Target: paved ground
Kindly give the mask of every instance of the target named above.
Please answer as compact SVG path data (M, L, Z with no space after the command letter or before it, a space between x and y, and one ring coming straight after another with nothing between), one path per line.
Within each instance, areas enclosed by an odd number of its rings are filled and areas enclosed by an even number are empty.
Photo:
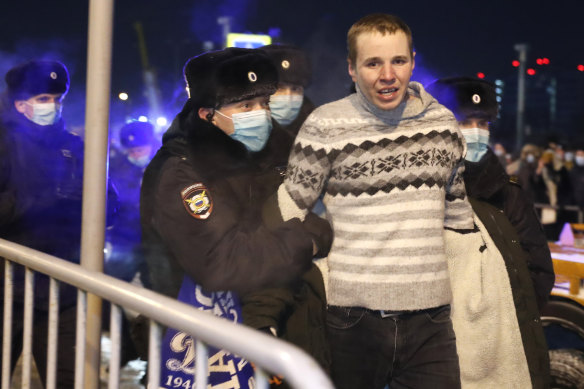
M140 383L140 379L144 376L146 369L146 362L139 360L135 360L128 363L120 372L120 382L119 389L144 389L145 387ZM101 342L102 353L101 358L100 381L100 389L107 389L108 378L107 374L108 370L110 350L111 350L109 336L103 335ZM21 382L22 378L21 371L21 360L19 360L13 376L11 389L21 389ZM30 389L44 389L34 365L33 369Z

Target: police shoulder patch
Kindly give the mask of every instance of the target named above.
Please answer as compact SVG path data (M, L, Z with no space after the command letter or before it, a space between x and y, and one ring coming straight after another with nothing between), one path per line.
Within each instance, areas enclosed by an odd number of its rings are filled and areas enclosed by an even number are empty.
M196 183L185 188L181 192L181 197L186 210L189 214L197 219L206 219L211 215L213 208L213 202L209 190L201 183Z

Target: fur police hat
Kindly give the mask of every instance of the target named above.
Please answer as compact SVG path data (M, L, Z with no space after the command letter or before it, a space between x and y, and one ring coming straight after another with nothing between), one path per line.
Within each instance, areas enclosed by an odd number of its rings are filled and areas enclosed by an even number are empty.
M299 48L291 45L277 44L273 44L259 48L267 52L277 68L280 82L303 86L306 87L310 84L311 78L311 69L309 61L305 53Z
M30 61L12 68L6 73L5 78L8 94L15 100L25 100L29 98L43 93L56 94L66 94L69 88L69 75L66 67L62 63L55 61Z
M472 77L452 77L438 80L427 86L426 90L443 105L452 111L458 120L471 117L485 118L489 121L493 121L497 118L498 106L494 84L484 80Z
M276 91L278 80L277 70L265 52L255 49L227 48L223 50L205 53L189 60L184 67L184 74L191 100L201 107L219 107L223 105L263 95L271 95Z
M138 147L148 145L152 143L153 134L154 128L152 124L148 122L133 121L124 125L120 130L120 142L123 147L128 148Z

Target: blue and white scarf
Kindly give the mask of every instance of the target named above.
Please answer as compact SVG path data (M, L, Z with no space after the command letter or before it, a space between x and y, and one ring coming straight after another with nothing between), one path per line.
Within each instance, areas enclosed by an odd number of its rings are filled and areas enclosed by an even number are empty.
M169 328L166 332L162 342L160 388L176 389L190 389L195 387L195 340L188 334ZM219 349L209 348L208 384L207 388L236 389L254 389L253 367L247 360ZM201 310L208 311L215 315L237 323L241 323L241 306L239 300L235 294L228 291L206 292L190 278L185 276L178 296L178 300L196 307Z

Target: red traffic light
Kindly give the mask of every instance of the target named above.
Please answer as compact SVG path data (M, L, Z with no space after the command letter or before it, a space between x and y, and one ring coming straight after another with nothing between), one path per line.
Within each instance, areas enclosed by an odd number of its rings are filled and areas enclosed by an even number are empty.
M536 73L535 69L531 68L528 68L530 69L526 69L528 70L526 71L528 75L532 76L536 74Z
M518 67L520 66L520 62L517 60L513 60L512 62L512 66L514 67Z
M579 64L577 67L578 70L582 72L584 72L584 66L583 64Z
M485 74L481 72L479 72L475 75L477 75L477 77L481 79L485 78Z
M549 58L545 57L542 59L542 63L545 65L549 65L550 63L550 62Z
M536 60L536 64L539 65L543 65L543 59L541 58L537 58Z

